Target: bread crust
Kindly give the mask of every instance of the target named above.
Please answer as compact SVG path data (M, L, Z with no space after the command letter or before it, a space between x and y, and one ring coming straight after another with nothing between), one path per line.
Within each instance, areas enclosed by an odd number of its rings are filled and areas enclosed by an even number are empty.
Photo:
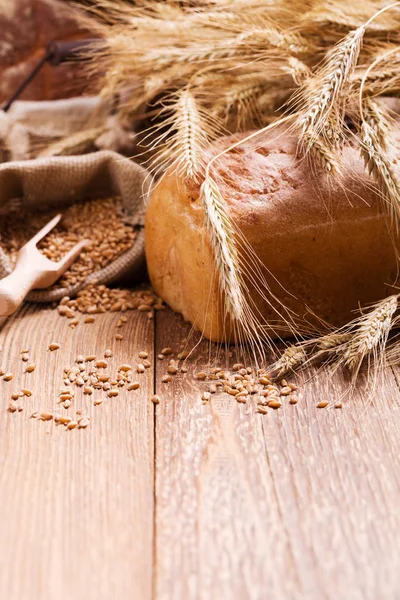
M247 281L252 299L269 326L271 337L287 337L290 333L281 317L291 315L296 329L303 331L319 328L323 322L339 327L352 319L357 308L374 302L392 293L398 277L395 247L397 242L390 227L390 220L383 210L383 201L367 173L356 149L346 148L344 152L344 171L341 179L333 178L307 160L296 157L297 139L289 130L280 128L274 131L258 145L246 142L218 160L218 171L214 173L226 202L231 217L265 267L264 275L272 293L278 300L267 294L267 301L260 296L251 282ZM199 185L183 182L175 172L167 174L152 191L146 218L146 252L150 278L157 293L175 310L179 312L208 338L218 341L228 337L211 245L204 225L204 214L199 196ZM233 139L225 138L213 152L231 144ZM279 301L290 310L285 315Z

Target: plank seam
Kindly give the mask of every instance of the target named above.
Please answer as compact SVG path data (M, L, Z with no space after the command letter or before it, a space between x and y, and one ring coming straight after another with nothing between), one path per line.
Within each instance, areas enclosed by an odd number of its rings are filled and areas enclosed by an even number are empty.
M153 403L153 528L152 532L153 538L153 562L152 560L153 567L152 586L151 595L153 600L155 600L156 594L156 571L157 573L156 564L157 555L156 530L156 504L157 500L156 493L156 477L157 455L157 425L156 421L157 413L157 405ZM153 344L153 394L157 394L157 320L157 311L154 311Z

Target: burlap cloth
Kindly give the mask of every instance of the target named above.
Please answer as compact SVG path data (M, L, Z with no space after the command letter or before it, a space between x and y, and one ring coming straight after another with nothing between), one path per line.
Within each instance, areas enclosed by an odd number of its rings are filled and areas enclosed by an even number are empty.
M46 101L15 101L8 112L0 111L0 162L32 159L39 156L83 154L90 151L101 150L111 150L132 155L136 136L130 129L129 123L124 123L112 113L111 107L97 96Z
M32 291L26 299L37 302L48 302L58 300L66 295L73 296L82 288L93 282L110 283L128 275L133 280L144 264L144 208L151 180L146 170L132 161L112 151L101 151L80 156L39 158L41 159L4 163L0 165L0 217L12 210L24 210L29 220L29 213L54 206L62 212L62 208L80 200L117 196L122 197L123 207L123 220L138 229L133 247L118 258L105 268L92 274L84 281L73 286L48 290ZM1 248L0 238L0 279L12 271L10 260Z

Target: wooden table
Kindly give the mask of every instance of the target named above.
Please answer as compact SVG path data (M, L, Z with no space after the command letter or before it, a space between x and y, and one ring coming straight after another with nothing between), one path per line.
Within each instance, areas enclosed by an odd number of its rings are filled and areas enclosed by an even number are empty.
M399 374L387 369L370 398L361 388L344 397L342 410L315 408L320 400L338 401L349 385L338 376L318 375L302 386L299 403L263 415L223 394L216 394L205 406L200 398L205 386L192 375L215 361L216 350L203 341L188 360L189 372L177 374L169 384L162 383L168 360L154 359L166 345L178 351L182 340L190 334L190 327L169 310L157 313L154 320L139 312L127 312L128 322L122 327L123 341L114 340L119 314L98 315L94 324L81 324L73 331L55 310L29 307L5 322L0 332L0 364L15 375L10 383L1 380L0 441L0 598L6 600L164 600L221 599L394 600L400 598L400 409ZM94 407L93 398L78 393L69 414L80 408L92 417L89 428L71 430L29 417L32 411L58 411L57 397L64 367L73 363L77 354L102 356L107 347L114 352L113 365L138 362L138 351L148 351L152 366L140 377L141 389L129 392L123 387L119 396ZM23 400L23 412L7 412L12 391L28 386L34 393ZM37 366L33 373L27 373L19 352L25 347ZM48 344L59 341L61 349L49 353ZM162 398L156 406L150 399L155 392ZM189 336L188 347L193 348L197 336Z

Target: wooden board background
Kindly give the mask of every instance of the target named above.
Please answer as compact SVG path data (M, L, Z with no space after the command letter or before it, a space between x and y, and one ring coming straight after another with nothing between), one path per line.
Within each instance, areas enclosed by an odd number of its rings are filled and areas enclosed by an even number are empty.
M68 326L68 322L55 311L30 309L6 323L1 332L1 364L14 373L13 382L0 381L1 404L0 417L0 598L28 600L101 599L150 598L152 587L153 521L153 406L148 402L154 386L152 369L145 375L140 392L123 392L116 400L111 399L96 407L86 398L78 396L77 406L85 405L93 418L88 429L67 431L51 422L41 422L28 418L32 410L54 411L64 366L72 365L77 355L97 354L100 359L107 348L114 350L114 364L120 364L142 349L153 353L153 326L142 313L130 313L122 342L115 341L117 314L104 315L93 324L78 326L73 332ZM34 391L32 397L25 400L26 407L22 413L7 413L11 392L20 388L22 383ZM28 349L37 366L35 373L25 374L19 351L24 348ZM51 353L47 349L52 340L60 343L61 349Z
M348 386L339 376L317 375L302 385L299 404L259 415L254 408L217 393L206 406L200 398L207 385L194 379L192 374L215 363L215 349L202 341L187 361L189 373L177 375L169 385L161 382L168 363L155 358L138 392L127 392L96 407L85 401L93 421L88 429L68 432L52 423L28 419L31 410L54 410L62 369L80 353L101 355L108 346L115 351L114 364L135 363L139 350L146 350L153 360L166 345L180 351L188 335L187 347L192 349L198 339L180 317L169 311L158 312L152 322L143 313L129 312L122 342L115 342L117 315L99 315L93 325L79 325L73 332L55 311L31 308L6 321L0 331L0 365L15 373L13 382L0 381L0 597L9 600L173 599L306 599L395 600L400 598L400 412L399 374L387 369L369 397L361 387L343 398L343 409L315 409L320 400L340 400ZM22 413L7 413L10 394L21 382L35 391ZM35 373L24 375L19 351L26 345L37 365ZM59 341L61 349L53 353L46 351L49 341ZM154 391L162 398L156 407L149 401ZM236 360L219 354L220 365Z

